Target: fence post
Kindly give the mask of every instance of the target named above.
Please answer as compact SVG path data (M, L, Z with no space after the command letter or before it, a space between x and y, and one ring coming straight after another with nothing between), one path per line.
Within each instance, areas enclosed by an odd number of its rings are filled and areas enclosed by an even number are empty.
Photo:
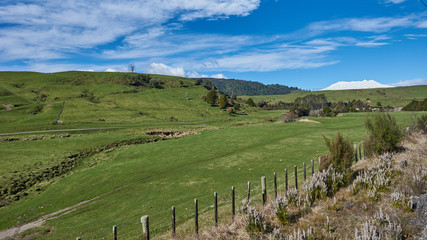
M266 178L264 175L262 178L261 176L262 191L262 195L263 205L265 205L267 200L266 182Z
M314 161L312 158L311 163L311 167L312 169L311 168L312 172L312 177L314 174Z
M294 165L295 179L295 188L298 189L298 180L297 171L297 167L298 166Z
M172 238L175 239L176 235L176 219L175 210L175 206L173 206L172 209Z
M214 212L215 218L215 227L218 227L218 201L217 192L214 192L214 210L215 214Z
M146 215L142 217L141 216L141 220L143 231L143 239L145 240L149 240L149 217L150 216Z
M232 186L232 219L234 222L235 214L235 188L236 187Z
M247 204L249 204L250 199L250 195L251 183L252 182L248 181L248 185L247 196Z
M275 195L275 199L277 199L277 179L276 172L274 172L274 187Z
M285 170L285 195L287 193L288 189L288 172L286 168Z
M359 161L358 160L358 156L357 151L358 153L357 149L358 151L357 146L357 144L354 144L354 150L355 154L354 152L355 162Z
M359 160L362 160L362 148L363 142L360 142L359 145Z
M305 162L303 162L303 166L304 178L304 183L306 180L306 166Z
M117 227L115 224L113 227L113 240L117 240Z
M195 232L197 239L198 237L198 199L196 199L194 200L195 204Z

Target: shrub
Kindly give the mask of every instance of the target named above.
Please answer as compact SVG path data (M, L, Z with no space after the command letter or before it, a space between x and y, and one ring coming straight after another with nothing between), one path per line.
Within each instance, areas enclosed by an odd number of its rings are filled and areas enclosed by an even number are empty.
M343 173L349 170L352 164L354 156L354 152L353 145L352 141L343 137L340 132L338 132L336 138L332 140L330 140L324 136L323 137L325 141L326 146L328 147L329 151L328 155L326 157L325 164L322 165L328 168L330 164L339 172Z
M284 123L287 123L296 121L297 118L298 120L298 115L292 112L287 112L289 113L284 114L280 117L280 121Z
M252 106L256 106L256 105L252 98L248 98L246 102L246 104L249 104L247 105L254 107Z
M403 136L403 132L398 126L394 118L388 113L382 113L378 114L374 114L368 117L365 122L365 128L368 130L369 134L368 138L365 141L365 154L369 157L375 155L380 155L387 152L391 152L399 150L399 144Z
M209 91L206 97L206 102L212 106L216 105L217 103L218 96L215 90L214 91L213 89Z
M422 132L425 133L427 133L427 115L424 115L419 118L417 118L416 128Z
M227 99L225 94L221 94L219 98L218 104L221 109L222 109L226 108L227 104Z

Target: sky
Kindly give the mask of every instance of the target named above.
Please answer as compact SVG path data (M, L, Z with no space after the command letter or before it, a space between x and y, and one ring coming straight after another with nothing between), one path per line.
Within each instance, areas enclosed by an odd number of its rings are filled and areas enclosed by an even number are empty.
M282 84L309 90L322 89L338 81L374 80L383 84L398 86L427 84L427 0L358 0L354 1L332 0L321 1L317 0L119 0L0 0L0 71L24 71L53 72L77 70L86 71L129 71L129 65L134 64L136 72L193 77L208 77L229 78L256 81L268 84Z

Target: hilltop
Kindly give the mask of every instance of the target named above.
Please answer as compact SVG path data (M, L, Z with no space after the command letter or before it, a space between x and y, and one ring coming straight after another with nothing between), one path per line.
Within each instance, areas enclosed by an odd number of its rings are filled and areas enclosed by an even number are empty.
M272 84L266 85L262 83L258 82L241 80L233 79L205 78L201 78L204 82L209 81L213 83L219 90L230 95L234 94L239 96L244 95L249 95L253 96L258 95L278 95L291 93L296 92L301 92L302 90L296 87L289 87L285 85L276 84Z

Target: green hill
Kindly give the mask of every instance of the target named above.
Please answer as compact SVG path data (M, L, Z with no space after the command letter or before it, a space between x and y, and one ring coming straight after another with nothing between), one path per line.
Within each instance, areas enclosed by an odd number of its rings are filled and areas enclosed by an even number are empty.
M422 100L427 97L427 85L418 85L420 86L400 87L391 88L373 89L345 90L314 91L293 93L282 95L258 96L249 96L253 99L257 102L262 99L271 101L272 103L280 101L287 102L293 102L297 98L306 96L310 94L324 94L329 102L336 102L341 101L345 102L354 100L368 101L371 106L376 106L379 101L382 106L405 106L413 100Z
M290 87L283 85L276 84L272 84L266 85L259 82L247 81L243 80L231 79L204 78L201 79L205 82L210 81L221 91L229 95L234 94L239 96L242 95L249 95L253 96L258 95L277 95L286 94L294 92L298 92L303 91L296 87Z

